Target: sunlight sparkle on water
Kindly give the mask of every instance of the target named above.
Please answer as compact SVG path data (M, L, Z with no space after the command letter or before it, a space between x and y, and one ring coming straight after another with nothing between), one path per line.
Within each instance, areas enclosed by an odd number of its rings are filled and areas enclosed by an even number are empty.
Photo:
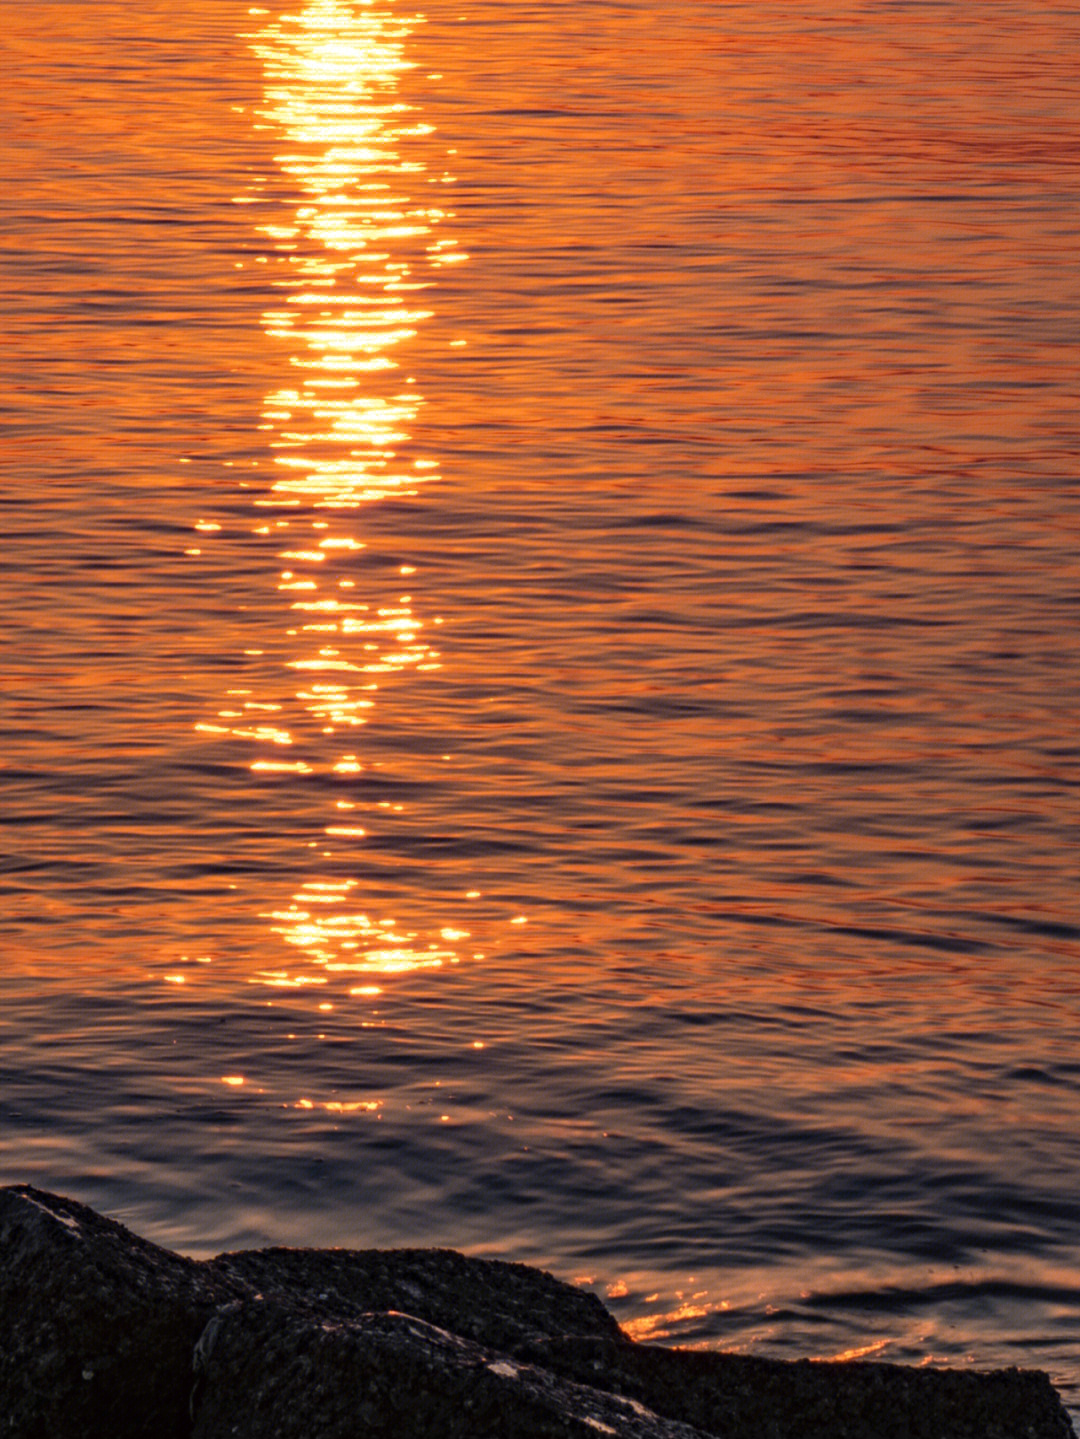
M378 685L402 673L437 670L440 656L422 639L424 624L407 595L393 602L351 596L365 581L359 563L367 543L347 526L330 528L325 512L354 513L385 498L409 496L439 473L437 460L404 454L424 398L412 375L403 381L397 356L433 312L411 298L431 285L424 272L465 257L452 237L435 239L433 229L453 216L425 198L430 176L414 142L433 131L398 94L398 77L411 67L404 45L420 17L397 16L386 5L314 0L297 13L283 14L247 38L266 78L259 119L274 133L278 181L295 192L292 214L257 227L275 298L262 315L267 343L282 349L282 383L266 394L261 418L277 477L253 503L286 508L289 517L253 530L283 540L276 589L283 599L280 660L264 668L243 707L222 710L195 728L215 740L256 745L248 773L283 783L317 777L343 783L363 776L366 762L356 751L334 752L334 736L363 728L377 704ZM357 902L358 880L327 875L310 876L293 894L262 914L274 935L303 961L259 969L251 982L281 990L328 984L331 976L436 969L459 958L453 945L468 934L450 921L427 934L369 916ZM369 836L367 823L340 820L340 810L371 809L385 825L404 805L333 798L328 804L321 858L340 868ZM294 745L302 756L286 762L265 755L265 745ZM281 717L276 724L251 724L250 710L273 711ZM377 992L372 986L355 986L347 993L357 997ZM397 573L412 576L418 567L401 563ZM304 618L298 629L288 628L290 614ZM312 677L296 689L295 675ZM244 653L262 659L264 647Z

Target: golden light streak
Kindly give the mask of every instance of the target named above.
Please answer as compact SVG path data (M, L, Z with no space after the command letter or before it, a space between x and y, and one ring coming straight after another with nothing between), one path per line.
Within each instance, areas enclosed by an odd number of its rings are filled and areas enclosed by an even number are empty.
M438 476L438 460L410 453L417 417L424 402L414 375L403 371L402 359L434 312L424 301L440 265L465 258L455 238L435 233L453 217L444 200L442 157L429 172L432 128L400 92L409 38L422 16L395 13L388 0L298 0L284 14L253 7L257 27L245 38L263 66L264 92L254 122L272 135L278 189L292 195L250 232L263 251L237 260L238 269L259 265L270 296L261 318L267 344L281 354L279 381L265 394L259 426L273 472L255 505L254 535L279 539L281 568L273 581L282 610L280 641L245 650L257 682L195 728L214 743L254 745L246 767L257 779L305 787L304 814L311 810L312 778L338 791L324 800L330 812L307 844L333 871L368 840L368 813L387 825L405 811L403 804L336 795L364 782L367 764L355 750L380 688L440 667L410 595L388 601L379 572L365 570L367 544L356 532L360 511L383 500L410 497ZM455 963L468 931L447 921L425 934L363 910L356 880L313 875L262 916L287 950L249 982L297 995L366 974L404 974ZM374 1106L365 1100L318 1103L312 1096L298 1105L345 1112ZM343 991L356 1000L377 995L379 985L353 983ZM236 203L265 202L268 179ZM194 526L209 538L222 526L208 516ZM413 576L418 566L398 563L394 574ZM292 747L295 758L278 758L281 747ZM330 1013L336 993L318 1005Z

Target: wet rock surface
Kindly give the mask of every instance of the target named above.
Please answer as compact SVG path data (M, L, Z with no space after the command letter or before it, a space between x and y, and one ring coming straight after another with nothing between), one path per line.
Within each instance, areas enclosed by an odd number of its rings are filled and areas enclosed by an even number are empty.
M919 1368L881 1363L790 1361L583 1339L553 1339L524 1347L522 1352L559 1375L604 1386L715 1435L765 1439L1017 1439L1021 1436L1072 1436L1072 1427L1045 1373L1012 1370L981 1372Z
M353 1439L359 1436L428 1436L433 1439L595 1439L604 1434L634 1439L707 1439L700 1430L652 1413L642 1404L558 1377L543 1368L522 1364L404 1313L375 1313L352 1319L323 1319L286 1308L273 1301L255 1301L224 1314L206 1354L194 1406L194 1438L279 1439Z
M379 1311L401 1311L486 1346L510 1352L531 1339L556 1335L586 1335L616 1341L625 1339L617 1323L595 1295L562 1283L544 1272L516 1263L470 1258L450 1249L371 1251L270 1249L226 1254L208 1262L207 1272L228 1282L240 1281L253 1289L307 1304L314 1303L344 1318Z
M298 1439L587 1439L606 1434L628 1439L1073 1439L1072 1427L1046 1375L1027 1371L944 1371L879 1364L795 1363L633 1344L596 1297L522 1265L474 1259L446 1250L358 1251L268 1250L229 1254L201 1264L163 1250L71 1200L19 1185L0 1191L0 1435L7 1439Z
M98 1438L181 1439L188 1434L187 1403L191 1388L191 1351L213 1312L240 1292L230 1280L210 1274L205 1267L154 1245L76 1202L25 1186L0 1190L0 1435L13 1439Z

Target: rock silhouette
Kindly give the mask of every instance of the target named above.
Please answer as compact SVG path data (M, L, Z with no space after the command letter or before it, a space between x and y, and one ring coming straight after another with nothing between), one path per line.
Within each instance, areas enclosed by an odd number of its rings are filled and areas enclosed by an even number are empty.
M627 1439L1076 1439L1067 1416L1046 1375L1028 1371L974 1372L920 1369L877 1363L793 1363L631 1343L596 1297L523 1265L475 1259L447 1250L357 1251L263 1250L195 1262L156 1246L70 1199L17 1185L0 1191L0 1434L10 1439L594 1439L601 1434Z

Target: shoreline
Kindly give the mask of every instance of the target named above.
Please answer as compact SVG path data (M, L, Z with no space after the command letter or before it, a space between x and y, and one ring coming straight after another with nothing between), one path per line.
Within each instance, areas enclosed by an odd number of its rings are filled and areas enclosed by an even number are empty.
M0 1189L0 1434L11 1439L341 1439L593 1439L599 1434L655 1439L1077 1439L1060 1397L1041 1371L916 1368L882 1362L785 1360L666 1348L632 1341L597 1297L527 1265L473 1258L448 1249L364 1250L264 1249L193 1260L159 1247L73 1200L25 1185Z

